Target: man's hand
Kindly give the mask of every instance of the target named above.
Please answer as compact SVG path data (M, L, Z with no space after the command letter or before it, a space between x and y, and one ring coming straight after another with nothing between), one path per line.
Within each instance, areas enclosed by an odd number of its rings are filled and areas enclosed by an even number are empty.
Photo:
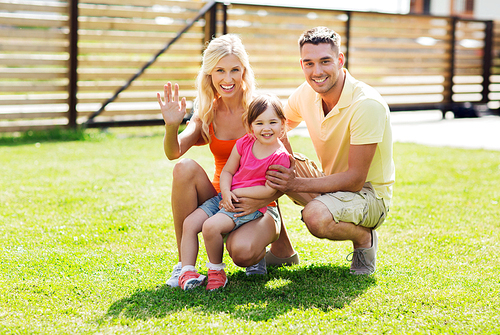
M272 202L267 199L256 199L244 197L240 197L238 202L233 204L235 208L234 212L235 212L239 213L235 215L235 217L239 217L250 214L256 211L261 208L266 207L270 202Z
M271 187L284 193L294 191L297 184L297 181L295 173L295 158L291 155L289 156L290 162L290 168L286 168L280 165L271 165L268 169L266 173L267 184Z

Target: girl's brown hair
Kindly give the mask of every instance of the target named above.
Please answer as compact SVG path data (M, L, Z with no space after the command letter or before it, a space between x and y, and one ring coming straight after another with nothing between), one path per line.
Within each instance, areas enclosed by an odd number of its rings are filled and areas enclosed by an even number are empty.
M263 94L253 99L248 108L247 112L244 113L242 117L243 118L243 122L248 132L251 132L251 124L266 110L271 107L276 113L279 118L285 123L286 119L283 109L283 104L277 96L273 94Z

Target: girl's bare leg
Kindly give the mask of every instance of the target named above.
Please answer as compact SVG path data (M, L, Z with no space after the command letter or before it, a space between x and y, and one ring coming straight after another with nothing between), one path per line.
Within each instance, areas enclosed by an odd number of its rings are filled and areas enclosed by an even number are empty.
M266 213L260 218L246 223L235 231L230 233L226 242L226 247L230 256L235 264L241 267L247 267L256 264L265 257L266 249L267 245L275 241L279 236L279 231L276 227L274 220L270 215Z
M171 201L177 246L179 257L179 261L181 261L181 245L183 226L184 221L188 215L195 211L197 207L210 198L217 194L206 173L200 165L193 160L184 158L175 165L173 172L173 177L171 197Z
M188 216L184 222L183 229L181 247L181 251L182 265L183 267L188 265L195 266L198 253L199 249L199 245L198 234L202 229L204 222L208 219L208 215L201 209L197 209Z
M210 263L214 264L218 264L222 263L223 256L224 238L222 234L229 233L235 226L234 221L228 216L224 214L220 213L213 216L204 222L202 229L205 245L207 253Z

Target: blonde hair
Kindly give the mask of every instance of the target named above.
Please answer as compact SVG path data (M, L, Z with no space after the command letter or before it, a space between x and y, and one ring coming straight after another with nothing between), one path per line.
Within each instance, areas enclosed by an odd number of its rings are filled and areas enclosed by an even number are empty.
M242 103L245 110L246 111L251 100L255 89L255 82L254 73L250 65L247 53L239 37L233 34L226 34L212 40L208 45L203 54L203 60L202 65L196 80L197 97L195 101L195 106L197 114L202 122L202 136L206 142L210 142L209 129L209 125L214 121L215 107L214 103L219 96L212 82L211 74L215 67L222 58L229 55L233 55L237 56L244 69L242 81L243 96Z

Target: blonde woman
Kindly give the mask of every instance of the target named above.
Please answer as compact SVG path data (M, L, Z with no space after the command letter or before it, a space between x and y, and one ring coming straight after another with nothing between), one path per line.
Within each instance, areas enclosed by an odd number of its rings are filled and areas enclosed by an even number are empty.
M220 192L219 181L220 174L237 140L246 134L242 117L253 97L255 86L254 74L249 62L247 53L239 37L235 35L229 34L213 39L208 45L203 55L203 62L196 81L197 97L195 101L195 113L184 131L178 135L179 127L186 112L186 98L179 99L179 87L168 82L164 88L164 100L158 92L157 97L165 123L166 133L164 139L164 150L167 157L171 160L179 158L193 146L208 144L215 160L215 173L212 182L201 166L192 159L182 159L174 166L171 200L179 261L173 268L172 276L166 281L169 286L176 287L182 266L180 251L184 220L200 205ZM247 267L247 274L265 273L262 263L266 252L266 246L277 239L280 233L275 221L281 221L280 217L272 217L269 213L248 223L243 227L229 234L226 243L226 248L235 265ZM263 200L244 198L234 206L241 216L251 213L265 206L277 197ZM279 249L288 256L296 255L290 243ZM282 228L282 236L287 234ZM287 236L283 240L290 241Z

